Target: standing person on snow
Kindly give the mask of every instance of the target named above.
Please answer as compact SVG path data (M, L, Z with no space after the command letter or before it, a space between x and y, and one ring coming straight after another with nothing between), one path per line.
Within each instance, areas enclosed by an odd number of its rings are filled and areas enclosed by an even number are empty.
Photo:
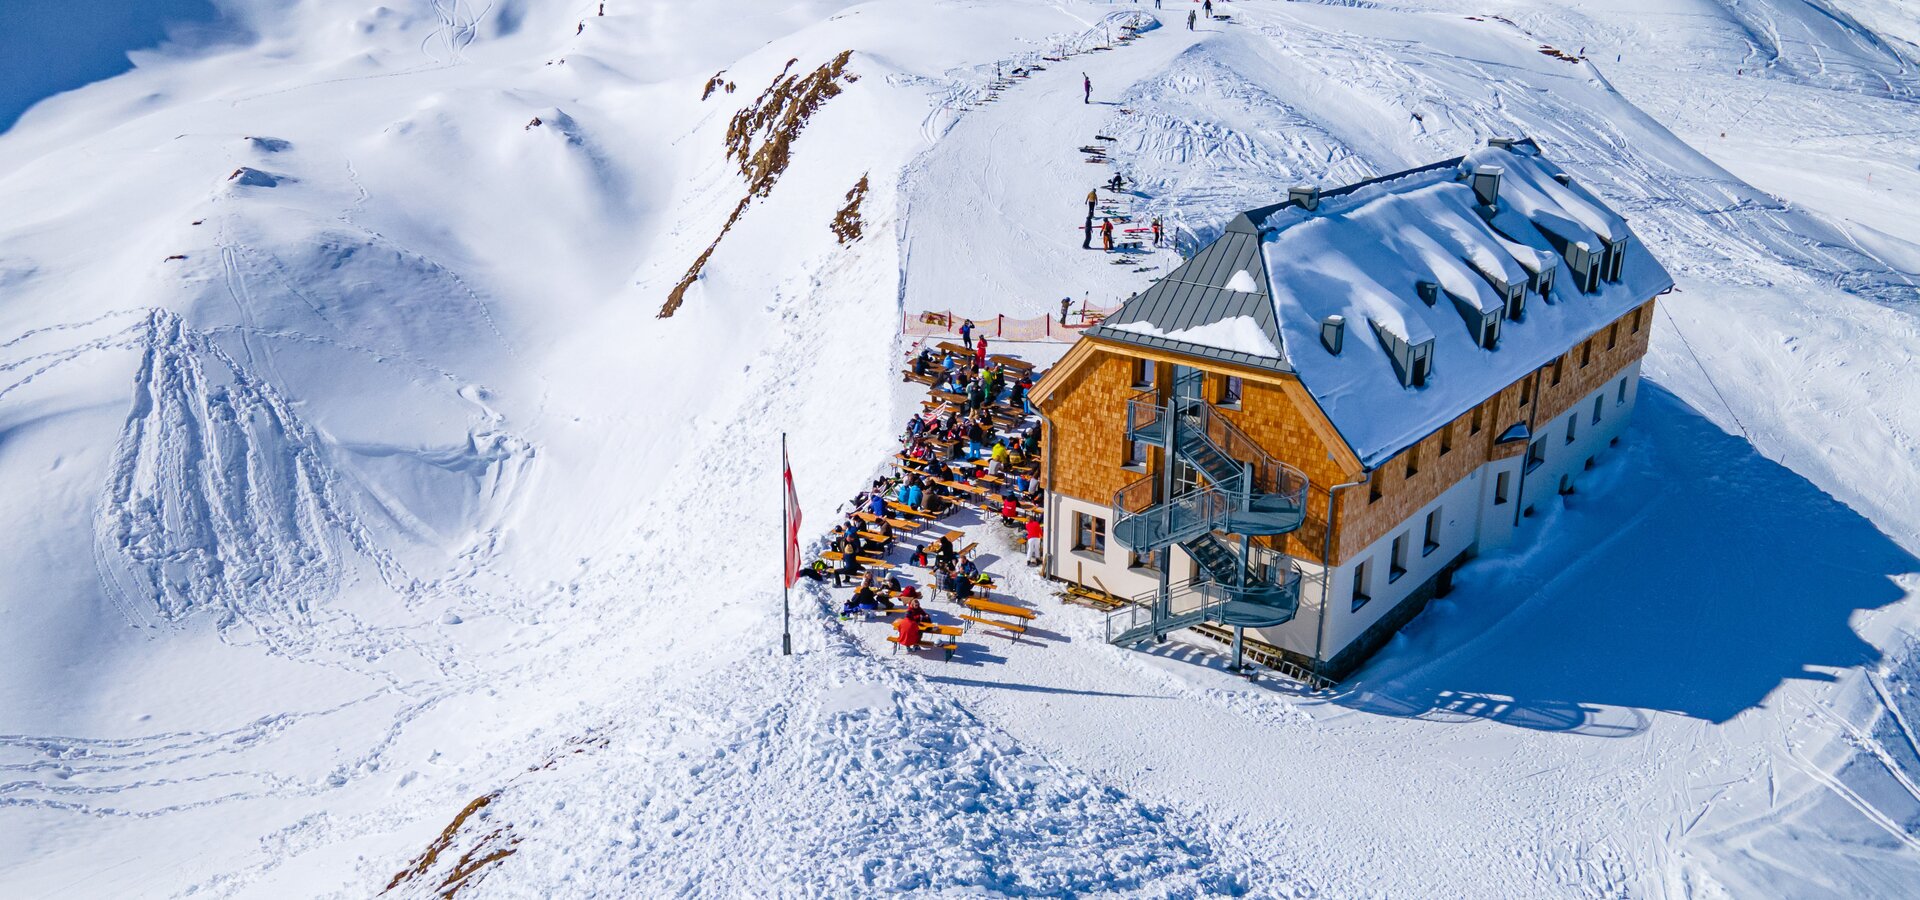
M1083 104L1090 104L1091 85L1090 78L1083 71Z
M1114 228L1112 219L1110 218L1103 221L1101 229L1104 249L1110 253L1114 248Z
M1060 323L1063 327L1067 325L1067 318L1071 304L1071 297L1063 297L1060 303L1061 310L1060 315Z
M1097 194L1097 189L1088 191L1087 200L1087 215L1083 229L1083 249L1090 249L1091 237L1094 229L1093 222L1098 201Z
M962 339L962 344L971 344L971 334L975 326L971 319L967 319L958 331Z
M984 369L986 365L987 351L987 339L982 335L977 342L975 354L975 363L976 367Z
M1212 0L1204 0L1202 8L1206 17L1210 20L1214 19Z
M1160 220L1157 216L1152 219L1151 226L1154 246L1158 247L1162 245L1162 225Z
M1040 564L1043 529L1039 516L1035 516L1026 522L1026 536L1027 563L1031 566L1036 566Z
M1187 19L1187 26L1189 31L1195 31L1196 13L1190 10Z

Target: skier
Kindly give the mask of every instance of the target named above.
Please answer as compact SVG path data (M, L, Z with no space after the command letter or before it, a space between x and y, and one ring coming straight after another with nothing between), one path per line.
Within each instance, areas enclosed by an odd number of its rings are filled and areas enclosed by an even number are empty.
M1162 242L1162 225L1160 220L1156 215L1151 222L1153 241L1155 247L1161 246Z
M1214 19L1213 12L1213 7L1212 0L1204 0L1202 7L1205 16L1210 20Z
M1071 297L1063 297L1060 303L1060 323L1063 327L1067 325L1067 317L1070 309L1071 301Z
M1104 250L1111 252L1114 248L1114 228L1112 218L1104 219L1101 227Z
M1189 32L1195 30L1196 14L1195 12L1190 10L1186 21Z
M1087 196L1088 212L1087 214L1089 219L1095 216L1098 199L1097 194L1097 188L1089 191Z
M1090 79L1083 71L1083 104L1090 104L1091 84Z

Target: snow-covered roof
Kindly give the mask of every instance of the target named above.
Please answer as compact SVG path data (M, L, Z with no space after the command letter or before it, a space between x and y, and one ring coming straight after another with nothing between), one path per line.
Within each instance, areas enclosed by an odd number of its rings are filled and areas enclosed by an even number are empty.
M1253 210L1236 218L1219 241L1133 299L1091 333L1107 338L1295 373L1365 466L1376 466L1673 284L1670 276L1646 248L1631 240L1625 220L1541 156L1530 140L1477 149L1465 156L1320 194L1311 211L1295 200ZM1626 245L1616 281L1600 277L1595 291L1584 292L1567 256L1590 250L1593 266L1604 267L1607 247ZM1321 341L1322 321L1335 314L1346 320L1343 347L1336 356ZM1424 383L1409 385L1412 358L1430 353ZM1476 195L1475 172L1498 199L1490 208ZM1263 290L1246 293L1242 271ZM1256 259L1246 263L1248 245L1258 244ZM1482 344L1494 327L1495 349Z

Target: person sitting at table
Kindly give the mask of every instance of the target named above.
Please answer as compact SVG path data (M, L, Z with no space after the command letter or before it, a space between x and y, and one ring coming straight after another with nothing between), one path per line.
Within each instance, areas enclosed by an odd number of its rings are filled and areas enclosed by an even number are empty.
M838 566L833 570L833 586L837 588L845 587L845 581L853 578L861 573L862 569L853 553L843 552Z
M883 556L890 552L894 543L894 530L888 519L880 518L874 527L875 533L879 535L878 539L872 538L867 538L867 543L870 548L876 550Z
M957 556L955 549L951 541L946 535L942 535L934 546L934 552L937 568L943 572L950 571L954 566Z
M1015 519L1019 516L1018 504L1012 493L1001 495L1000 511L1003 525L1011 527L1016 525Z
M905 609L903 616L919 625L924 625L930 622L931 616L921 605L917 596L905 598Z
M841 611L841 618L848 618L857 613L868 613L877 612L883 608L877 593L871 586L863 585L856 590L843 607Z
M917 647L921 633L920 623L909 617L903 616L895 621L894 626L896 633L896 643L903 648L912 648Z

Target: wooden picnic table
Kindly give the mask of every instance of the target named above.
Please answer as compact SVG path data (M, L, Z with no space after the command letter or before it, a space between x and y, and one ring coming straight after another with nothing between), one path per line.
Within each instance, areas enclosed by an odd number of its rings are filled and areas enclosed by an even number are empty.
M1019 607L979 598L970 598L965 602L964 606L978 611L1002 615L1025 620L1032 620L1038 615L1032 610L1023 607Z
M974 354L974 350L963 345L957 344L950 341L941 341L935 345L936 348L950 354L965 357L969 359L973 358Z
M897 530L903 529L910 531L916 530L926 523L901 519L879 516L866 512L859 512L854 515L862 521L870 524L881 521L885 521Z
M927 519L932 517L927 513L896 501L890 500L886 502L888 508L905 515ZM919 527L917 522L914 527Z
M1010 369L1017 369L1023 373L1031 371L1034 367L1033 363L1014 357L1002 354L993 354L988 356L988 361Z

